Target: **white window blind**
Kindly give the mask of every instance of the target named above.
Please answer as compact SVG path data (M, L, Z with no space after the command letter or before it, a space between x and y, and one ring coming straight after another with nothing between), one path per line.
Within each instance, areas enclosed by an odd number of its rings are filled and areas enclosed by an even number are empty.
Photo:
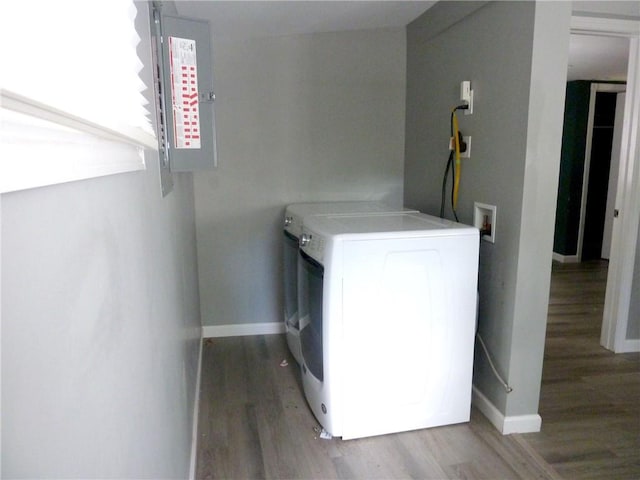
M143 66L136 51L140 40L135 28L136 8L132 0L110 0L106 2L83 0L7 1L3 8L0 30L0 42L2 121L2 157L0 161L0 193L29 186L28 176L34 177L33 187L63 181L66 173L59 171L48 181L38 174L27 170L47 164L51 172L68 164L66 156L76 156L69 180L144 168L141 148L158 148L143 93L146 87L138 75Z

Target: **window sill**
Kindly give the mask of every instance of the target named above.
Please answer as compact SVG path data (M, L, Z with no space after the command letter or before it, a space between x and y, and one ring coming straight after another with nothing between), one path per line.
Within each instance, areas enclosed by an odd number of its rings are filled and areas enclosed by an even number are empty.
M121 173L145 170L144 151L142 147L115 140L108 139L51 122L8 110L2 108L2 127L0 131L0 193L5 193Z

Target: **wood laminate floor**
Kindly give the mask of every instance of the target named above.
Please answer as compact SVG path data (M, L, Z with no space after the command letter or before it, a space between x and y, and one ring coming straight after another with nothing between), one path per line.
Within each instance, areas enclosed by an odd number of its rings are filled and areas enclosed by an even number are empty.
M288 352L284 337L278 335L205 339L201 383L196 478L201 479L226 478L284 478L318 479L333 478L389 479L406 478L433 479L517 479L640 478L639 355L614 355L599 347L599 332L606 272L606 262L569 267L554 265L540 411L544 420L541 433L503 436L474 408L469 423L347 441L320 439L316 430L318 425L304 398L295 362Z
M592 261L579 264L553 264L545 352L539 412L543 419L542 432L522 435L523 439L566 479L640 479L640 354L614 354L599 345L607 274L607 261Z

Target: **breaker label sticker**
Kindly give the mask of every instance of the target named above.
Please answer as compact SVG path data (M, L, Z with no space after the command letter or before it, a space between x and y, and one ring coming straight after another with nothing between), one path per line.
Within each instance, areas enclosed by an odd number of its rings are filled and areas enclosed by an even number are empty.
M173 119L175 148L186 149L201 149L198 88L197 81L196 41L193 40L169 36L170 70Z

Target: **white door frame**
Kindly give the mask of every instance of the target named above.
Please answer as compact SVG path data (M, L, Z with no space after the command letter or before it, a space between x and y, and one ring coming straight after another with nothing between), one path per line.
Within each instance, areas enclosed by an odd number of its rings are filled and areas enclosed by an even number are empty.
M640 103L640 21L574 16L571 21L571 32L593 35L619 36L628 38L630 43L627 79L627 94L624 113L619 178L616 196L616 208L619 213L613 224L612 245L607 282L601 338L601 345L615 352L640 351L640 339L626 339L626 335L629 312L635 255L640 217L640 161L639 157Z

